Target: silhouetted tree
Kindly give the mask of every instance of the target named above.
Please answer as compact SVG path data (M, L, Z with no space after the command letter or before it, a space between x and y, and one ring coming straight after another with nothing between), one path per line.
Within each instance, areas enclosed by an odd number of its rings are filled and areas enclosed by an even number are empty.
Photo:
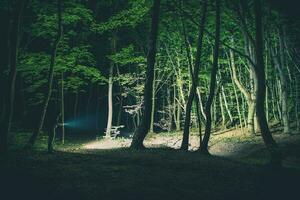
M26 148L31 149L33 146L37 138L43 127L46 114L48 106L52 93L53 84L54 70L58 46L61 40L63 32L62 27L62 0L57 0L57 9L58 7L57 14L57 20L58 18L57 25L57 34L56 38L53 42L51 57L49 68L48 81L47 90L47 94L44 101L39 121L36 128L33 133L28 142L26 145Z
M263 49L264 43L263 38L262 15L261 0L254 0L255 20L255 24L256 32L255 36L256 40L255 44L256 44L255 50L256 58L256 64L255 69L258 85L256 96L257 96L256 101L256 112L263 139L271 155L271 163L277 165L281 165L281 155L277 145L271 134L266 117L265 112L265 107L266 85L265 70L263 53Z
M142 119L141 123L138 128L134 134L133 139L131 144L131 148L136 149L143 149L144 147L143 142L150 128L151 117L152 103L152 93L153 87L154 71L156 52L156 46L158 31L159 20L160 4L160 0L154 0L152 11L151 20L152 18L151 24L151 28L149 38L148 52L147 59L147 64L146 79L144 91L144 107Z
M6 107L4 115L3 120L0 125L0 153L6 152L8 147L8 136L10 129L13 115L14 111L15 90L15 86L17 71L17 66L19 49L20 33L20 29L22 18L23 11L28 1L26 0L19 0L15 2L15 4L12 13L12 24L11 31L9 34L9 71L7 87L6 93L3 93Z
M213 63L211 74L209 95L205 106L205 110L206 120L204 137L202 142L200 145L200 151L204 153L208 153L208 143L210 138L211 130L211 108L215 94L216 86L216 79L218 68L219 51L220 37L220 0L215 0L216 6L216 13L215 34L215 42L214 46Z

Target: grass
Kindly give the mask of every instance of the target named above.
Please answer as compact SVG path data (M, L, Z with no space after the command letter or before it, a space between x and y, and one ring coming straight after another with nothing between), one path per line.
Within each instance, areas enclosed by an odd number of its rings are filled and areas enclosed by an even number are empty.
M90 200L97 199L173 199L278 199L289 199L297 192L300 170L286 168L274 169L267 167L259 162L253 162L266 157L265 152L253 154L244 160L230 160L218 157L202 155L196 152L185 152L177 150L160 148L156 149L148 149L144 151L132 151L128 149L102 150L85 150L81 148L83 141L79 139L73 140L67 140L66 146L56 145L58 151L54 154L45 153L45 137L40 137L34 152L25 152L21 150L22 144L26 139L26 134L19 134L15 138L16 145L15 149L5 156L0 158L0 167L1 185L0 189L1 197L5 195L10 199L86 199Z

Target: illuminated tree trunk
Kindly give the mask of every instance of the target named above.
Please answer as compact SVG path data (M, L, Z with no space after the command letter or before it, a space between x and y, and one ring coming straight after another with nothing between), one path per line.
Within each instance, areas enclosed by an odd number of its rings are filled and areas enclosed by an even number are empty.
M160 4L160 0L154 0L153 7L152 5L151 24L151 28L149 38L148 52L147 59L147 63L146 78L144 92L144 107L141 124L139 126L137 130L135 131L131 145L132 150L133 149L143 149L144 147L143 142L150 128L151 115L152 105L152 93L154 77L154 72L156 53L156 46L158 31L159 20Z
M218 67L219 48L220 38L220 0L215 0L216 6L216 12L215 39L213 61L212 72L211 70L210 86L209 95L206 104L205 108L206 120L204 137L202 142L200 146L200 151L203 153L208 154L208 143L210 138L211 130L211 125L212 121L211 114L211 107L214 99L216 88L216 82Z
M109 71L108 89L108 115L107 120L106 133L106 137L109 137L111 134L112 123L113 111L113 100L112 96L113 90L113 64L112 62Z
M44 101L40 118L38 125L34 131L27 144L25 148L30 149L32 148L37 138L43 127L46 114L48 106L52 93L53 82L54 72L55 63L56 59L57 49L62 37L62 0L57 0L58 2L58 14L57 12L58 20L58 30L57 37L53 43L53 44L50 63L48 76L47 93Z
M230 57L232 72L232 77L235 84L240 91L244 96L245 97L248 108L247 123L247 127L251 134L255 132L254 127L254 123L255 107L255 103L253 97L253 96L240 81L238 77L237 70L237 68L235 62L234 52L231 49L230 52ZM233 38L231 42L233 45L234 43Z
M226 128L225 125L226 120L225 117L224 108L222 99L222 95L223 94L219 93L219 103L221 111L222 124L222 128Z
M221 91L224 102L225 108L229 117L231 123L233 123L233 117L230 109L228 103L227 98L225 92L225 90L222 84L221 89Z
M240 105L239 97L237 92L236 85L234 83L232 72L232 70L230 70L230 74L233 87L234 91L235 98L237 111L239 119L239 123L241 130L243 127L243 123L242 116L241 112ZM231 62L229 60L229 62L231 66Z
M150 128L150 132L153 133L154 131L154 125L155 109L155 103L156 97L155 99L156 89L156 85L155 81L156 77L155 71L154 69L153 80L152 96L152 102L151 117Z
M192 75L192 85L186 106L186 110L184 127L183 138L181 145L181 149L184 150L188 150L189 138L190 129L191 117L191 113L193 100L196 94L196 90L198 85L198 77L200 68L202 47L203 41L204 29L206 21L207 1L204 1L204 3L202 8L202 12L201 20L199 25L199 29L197 45L196 60L194 65L194 70L190 72ZM187 42L186 38L185 41Z
M173 86L173 92L174 90L173 95L174 95L173 98L173 113L174 121L176 129L176 131L180 131L181 127L180 121L181 111L181 107L179 101L179 96L177 99L177 96L179 92L177 86L176 88L176 83L174 83Z
M198 86L197 90L197 94L199 102L199 107L202 117L201 119L203 119L203 123L205 123L206 118L205 114L202 100L201 95L201 93Z
M4 100L6 108L4 113L3 120L0 125L0 153L4 153L7 152L8 146L8 136L10 129L14 111L15 93L15 86L17 71L17 65L19 49L20 31L21 21L24 8L27 3L27 0L18 0L15 5L13 12L13 16L11 32L9 36L10 47L9 58L10 62L9 67L8 82L7 87L9 87L6 94L4 94Z
M281 155L276 143L272 136L266 119L264 106L265 104L265 94L266 86L265 73L265 69L263 55L263 44L264 44L263 40L262 23L262 19L261 0L254 0L255 19L256 35L256 48L255 46L256 62L255 71L257 79L257 88L256 95L257 93L256 104L256 112L258 119L258 121L263 139L271 155L271 163L277 165L281 165Z
M167 119L168 123L168 132L171 132L172 128L172 111L171 96L171 89L168 87L166 88L167 92L167 105L168 117L168 121Z

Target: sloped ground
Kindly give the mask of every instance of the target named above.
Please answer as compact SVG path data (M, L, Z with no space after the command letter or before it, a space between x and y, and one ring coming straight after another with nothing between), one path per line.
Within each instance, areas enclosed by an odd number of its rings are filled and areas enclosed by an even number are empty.
M260 134L254 135L246 134L246 130L234 129L213 133L209 145L209 150L212 155L223 157L235 160L247 160L248 157L254 156L260 158L259 154L261 153L263 158L267 157L264 143ZM298 146L300 147L300 134L296 132L292 134L282 134L281 131L276 131L277 129L273 128L273 136L283 151L284 161L284 165L291 167L296 167L300 168L300 155L293 155L293 153L289 152L291 148L293 152L297 152ZM181 144L182 133L176 132L177 133L161 134L149 134L145 141L145 146L149 148L168 148L179 149ZM83 149L93 150L126 148L130 146L131 139L122 138L113 140L107 139L93 141L83 145ZM192 151L196 151L199 146L199 137L192 134L190 138L190 144L189 149ZM257 162L266 162L267 160L258 159Z

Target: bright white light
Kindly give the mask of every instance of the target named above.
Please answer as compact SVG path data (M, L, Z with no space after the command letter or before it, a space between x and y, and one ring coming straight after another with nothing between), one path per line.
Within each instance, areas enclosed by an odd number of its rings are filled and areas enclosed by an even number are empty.
M102 139L97 141L91 142L83 146L85 147L82 148L89 149L114 149L128 147L130 146L131 140L129 139L121 139L123 140L115 139Z

